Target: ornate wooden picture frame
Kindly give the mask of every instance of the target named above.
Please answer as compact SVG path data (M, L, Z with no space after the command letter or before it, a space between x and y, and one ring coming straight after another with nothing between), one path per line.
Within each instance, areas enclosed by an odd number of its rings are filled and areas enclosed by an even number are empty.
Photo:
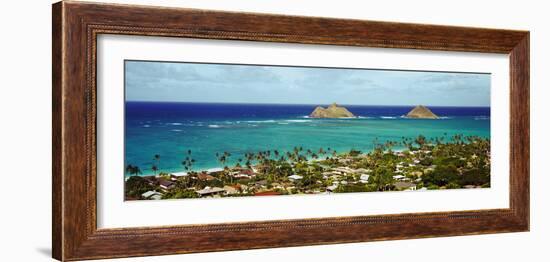
M53 4L53 78L52 82L53 120L53 197L53 257L61 261L248 249L432 237L528 231L529 227L529 31L521 31L336 19L211 11L189 9L103 4L65 1ZM331 45L491 53L509 54L510 63L510 179L510 208L470 211L421 213L287 220L257 222L108 229L97 229L96 116L96 67L97 37L101 34L156 36Z

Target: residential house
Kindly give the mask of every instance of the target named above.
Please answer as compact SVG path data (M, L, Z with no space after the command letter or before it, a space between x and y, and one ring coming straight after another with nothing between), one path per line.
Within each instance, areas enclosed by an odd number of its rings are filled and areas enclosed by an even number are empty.
M362 174L360 177L360 182L364 183L368 183L369 177L371 177L367 174Z
M206 172L207 174L212 175L216 175L224 171L224 169L222 168L210 168L212 169L207 169Z
M395 183L394 182L394 186L399 190L403 190L407 191L412 190L416 190L416 184L409 182L400 181Z
M397 180L404 180L406 177L407 176L401 175L394 175L393 178Z
M175 187L175 183L172 181L167 180L163 179L159 179L159 186L164 190L169 190Z
M259 180L261 181L257 181L253 184L257 187L266 187L268 183L267 184L267 180Z
M194 191L202 197L216 196L224 192L226 191L222 188L218 187L212 187L214 188L208 187L203 188L205 189Z
M239 191L236 187L225 185L223 188L224 191L225 189L225 194L229 195L238 194L239 192Z
M257 192L253 195L256 196L268 196L281 195L281 193L276 191L265 191L261 192Z
M302 179L303 177L299 175L295 174L294 175L288 176L289 180L295 182Z
M203 173L201 173L197 175L197 177L199 180L206 181L211 181L216 179L215 177L209 174Z
M162 198L162 194L156 191L147 191L141 195L143 199L160 200Z
M144 176L143 178L149 185L153 185L154 186L158 184L157 178L154 176Z
M334 185L326 187L326 190L329 192L334 192L338 187L338 185Z

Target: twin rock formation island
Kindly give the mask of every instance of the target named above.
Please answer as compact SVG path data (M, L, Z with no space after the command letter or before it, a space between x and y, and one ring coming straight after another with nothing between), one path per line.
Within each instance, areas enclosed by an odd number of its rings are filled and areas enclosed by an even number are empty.
M309 116L311 118L352 118L357 117L347 109L344 107L338 106L335 102L326 108L320 107L322 106L317 106L314 110ZM406 118L425 119L438 119L438 116L434 114L431 110L424 106L418 105L413 109L405 116Z
M335 103L332 104L326 108L320 107L322 106L317 106L314 110L309 116L309 117L314 118L351 118L356 117L356 116L344 107L339 106Z

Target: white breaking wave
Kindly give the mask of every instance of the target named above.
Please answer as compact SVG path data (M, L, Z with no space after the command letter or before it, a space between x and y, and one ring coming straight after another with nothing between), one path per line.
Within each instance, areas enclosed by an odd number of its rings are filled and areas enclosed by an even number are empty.
M312 120L284 120L287 122L299 123L312 122Z
M180 126L184 124L177 122L173 122L175 123L168 123L168 125L176 126Z
M180 129L173 129L169 131L176 132L182 132L182 130Z
M208 125L209 128L219 128L222 126L218 125Z
M380 116L381 119L397 119L397 117L391 116Z
M251 123L274 123L277 121L273 120L252 120L250 121L246 121L244 122Z
M474 120L490 120L490 117L484 116L476 116L475 115Z

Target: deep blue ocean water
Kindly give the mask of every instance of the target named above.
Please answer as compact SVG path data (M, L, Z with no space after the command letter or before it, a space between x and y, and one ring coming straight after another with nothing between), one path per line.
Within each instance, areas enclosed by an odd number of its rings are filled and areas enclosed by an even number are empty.
M441 118L435 120L402 118L415 106L369 106L343 105L360 118L346 119L311 119L307 117L317 105L243 104L132 102L125 102L125 164L138 165L144 174L150 174L155 153L160 155L160 170L172 172L183 171L182 161L190 149L192 153L192 158L196 160L193 170L202 170L221 166L214 153L230 152L231 156L226 164L232 165L247 152L255 152L268 150L291 151L296 145L316 152L320 148L331 148L341 152L353 149L364 151L372 150L375 139L379 142L390 140L401 141L402 137L416 137L421 134L429 138L458 134L490 137L490 107L428 107Z

